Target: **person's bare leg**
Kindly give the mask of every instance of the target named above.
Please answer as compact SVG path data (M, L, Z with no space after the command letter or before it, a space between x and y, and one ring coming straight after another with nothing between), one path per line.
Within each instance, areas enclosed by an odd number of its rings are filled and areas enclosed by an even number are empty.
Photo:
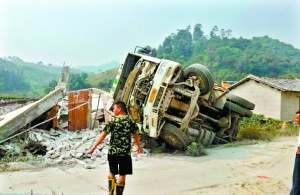
M110 172L109 171L108 177L111 179L115 179L115 175L114 175Z
M119 175L119 178L117 182L119 184L125 184L126 176L127 175Z

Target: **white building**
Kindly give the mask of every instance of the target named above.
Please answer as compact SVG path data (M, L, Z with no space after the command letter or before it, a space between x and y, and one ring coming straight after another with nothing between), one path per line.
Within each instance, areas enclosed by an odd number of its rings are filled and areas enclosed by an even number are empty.
M260 77L252 75L248 75L248 76L232 85L228 88L232 93L242 97L254 103L256 108L253 111L254 114L263 114L265 117L270 118L285 120L289 120L293 119L296 111L300 110L300 79L280 79L274 78Z

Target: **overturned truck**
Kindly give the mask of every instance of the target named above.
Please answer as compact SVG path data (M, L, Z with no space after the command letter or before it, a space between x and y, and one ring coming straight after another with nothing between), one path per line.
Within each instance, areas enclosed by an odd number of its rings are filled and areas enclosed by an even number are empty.
M115 79L110 93L113 97L109 107L115 102L122 101L126 103L130 116L138 122L140 129L142 133L154 138L162 138L169 146L179 149L185 149L190 143L195 141L207 147L214 143L221 143L235 141L238 131L238 122L241 117L250 117L254 108L254 104L240 97L230 93L228 90L215 82L209 70L204 66L200 64L193 64L185 68L177 62L168 60L155 58L145 54L135 53L128 53L125 57L118 71L118 75Z

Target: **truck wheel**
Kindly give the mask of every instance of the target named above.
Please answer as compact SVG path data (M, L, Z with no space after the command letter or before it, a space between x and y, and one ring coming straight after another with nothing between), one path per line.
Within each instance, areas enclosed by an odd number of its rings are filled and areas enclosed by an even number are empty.
M187 148L185 147L187 147L189 143L189 139L188 138L179 128L172 124L168 123L166 123L162 129L160 137L167 143L174 148L182 150Z
M236 104L228 101L226 101L224 107L226 107L226 108L230 110L228 111L232 111L236 113L237 113L242 116L251 117L252 115L252 111L251 111Z
M210 92L213 88L214 84L214 81L212 76L209 70L204 66L200 64L193 64L184 69L184 78L187 79L191 76L196 76L201 79L200 87L201 95L205 95Z
M254 104L251 102L250 102L247 100L241 97L231 93L228 93L227 96L226 96L229 101L234 103L242 107L246 108L250 110L253 110L255 106L255 104Z

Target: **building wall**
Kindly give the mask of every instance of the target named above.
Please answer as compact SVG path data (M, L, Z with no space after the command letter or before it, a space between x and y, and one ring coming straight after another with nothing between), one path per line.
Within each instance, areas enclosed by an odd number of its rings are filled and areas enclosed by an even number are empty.
M272 88L264 84L250 80L238 86L234 89L231 90L231 93L235 94L255 104L255 108L252 113L258 114L262 114L266 117L269 118L280 119L281 115L281 93L278 89Z
M282 92L281 103L281 119L284 120L292 120L294 117L295 112L299 110L300 108L300 93L298 92Z

